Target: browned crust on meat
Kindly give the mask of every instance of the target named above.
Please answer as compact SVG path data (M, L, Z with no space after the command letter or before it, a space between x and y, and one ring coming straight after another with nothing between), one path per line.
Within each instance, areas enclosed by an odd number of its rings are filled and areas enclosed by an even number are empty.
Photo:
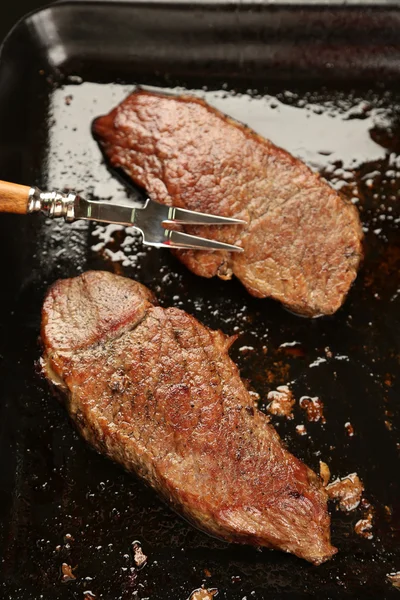
M283 549L319 565L337 551L330 544L330 520L327 510L327 495L318 477L285 449L266 416L254 408L253 400L241 381L238 370L227 354L232 340L218 331L211 331L180 309L154 307L151 294L137 283L108 273L89 272L77 278L57 282L49 291L43 307L42 338L45 348L43 363L45 375L65 392L70 413L81 433L95 448L143 478L175 508L197 526L211 534L229 541ZM101 325L97 330L94 319L85 327L87 315L97 314ZM108 327L104 324L110 312ZM69 334L64 333L69 322Z
M200 99L187 96L176 97L140 90L133 93L110 113L95 120L94 129L111 164L120 167L156 201L200 211L241 218L247 221L247 227L191 228L192 232L243 246L244 253L177 251L177 255L190 270L204 277L218 276L228 280L233 274L239 278L251 294L258 297L273 297L295 312L309 316L334 313L341 305L356 275L362 253L362 229L357 209L338 195L327 183L300 161L243 125L224 115Z

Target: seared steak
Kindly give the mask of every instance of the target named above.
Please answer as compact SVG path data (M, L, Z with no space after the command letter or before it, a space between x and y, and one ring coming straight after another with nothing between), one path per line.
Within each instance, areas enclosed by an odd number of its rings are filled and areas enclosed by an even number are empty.
M244 253L192 251L175 251L183 263L196 274L206 277L218 276L224 279L236 275L252 295L259 297L273 297L295 312L310 316L334 313L341 305L356 275L362 251L361 243L362 233L358 212L353 205L343 200L327 183L300 161L251 130L227 117L200 100L192 97L177 97L138 91L132 94L109 114L95 119L94 130L111 164L120 167L157 202L200 211L245 219L248 227L192 228L192 232L243 246Z
M330 543L330 520L327 510L327 495L318 477L285 449L266 416L254 408L253 400L241 381L237 368L227 354L232 341L219 331L211 331L181 309L157 307L151 293L139 283L105 272L88 272L74 279L60 280L51 287L44 303L42 319L43 367L47 378L65 393L69 412L83 436L98 450L142 477L178 511L203 530L228 541L283 549L318 564L331 557L335 550Z

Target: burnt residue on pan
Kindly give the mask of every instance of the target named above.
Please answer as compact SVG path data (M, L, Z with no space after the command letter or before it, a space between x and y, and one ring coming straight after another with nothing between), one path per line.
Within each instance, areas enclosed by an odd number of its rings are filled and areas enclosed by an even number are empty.
M0 429L2 484L0 491L2 598L184 599L197 589L219 590L216 598L229 600L312 597L337 598L390 598L397 593L385 575L400 570L400 490L399 469L400 435L399 387L400 337L400 97L387 91L283 90L271 86L256 90L238 89L233 92L221 84L217 90L206 90L200 81L187 83L187 88L308 162L359 207L365 233L365 260L347 301L335 316L311 320L295 317L273 301L251 298L237 281L226 282L196 278L167 252L144 249L134 232L117 226L99 226L78 222L71 226L41 219L0 219L2 242L14 267L1 314L2 403ZM294 399L292 420L279 415L270 417L292 452L318 472L320 460L328 465L332 480L357 472L364 485L365 501L348 514L331 505L333 542L340 550L333 560L317 568L282 553L228 545L196 530L172 512L140 482L94 452L77 436L62 406L58 404L33 367L40 354L37 340L42 300L47 286L59 277L73 276L89 268L108 269L137 279L155 291L164 306L179 306L210 326L239 336L231 352L261 409L267 412L268 393L288 383ZM31 135L39 140L30 172L37 185L76 189L90 198L138 201L140 194L107 168L89 130L93 118L107 111L132 90L132 85L87 83L77 79L55 86L38 74L37 93L31 96L36 115ZM300 398L318 398L323 405L323 419L308 419ZM358 535L353 529L360 520L367 519L370 510L373 517L368 536ZM139 548L148 560L138 568L135 548ZM305 435L297 434L303 424Z

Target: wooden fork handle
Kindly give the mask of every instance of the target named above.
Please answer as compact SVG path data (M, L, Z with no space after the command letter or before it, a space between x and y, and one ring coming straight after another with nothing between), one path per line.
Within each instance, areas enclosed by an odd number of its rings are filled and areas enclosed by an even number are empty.
M8 182L0 180L0 212L7 213L26 214L28 209L30 191L31 187Z

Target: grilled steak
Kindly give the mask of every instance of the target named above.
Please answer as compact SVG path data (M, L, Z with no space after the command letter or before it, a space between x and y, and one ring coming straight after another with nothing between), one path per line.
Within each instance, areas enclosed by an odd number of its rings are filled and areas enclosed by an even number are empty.
M83 436L98 450L142 477L177 510L197 526L211 534L229 541L283 549L319 565L336 551L330 543L330 520L327 511L327 495L316 475L286 450L266 416L253 408L253 400L241 381L237 368L227 354L232 340L218 331L211 331L181 309L157 307L151 293L139 283L105 272L88 272L76 278L57 281L48 292L42 313L43 368L48 379L65 393L69 412Z
M176 252L184 264L196 274L206 277L218 276L226 280L236 275L252 295L259 297L273 297L295 312L310 316L334 313L341 305L355 277L360 260L362 231L357 211L353 205L345 201L323 180L300 161L251 130L227 117L200 100L192 97L176 97L137 90L109 114L94 120L94 131L112 165L123 169L136 183L145 188L153 200L169 205L245 219L248 227L193 228L187 231L243 246L243 254L186 250Z

